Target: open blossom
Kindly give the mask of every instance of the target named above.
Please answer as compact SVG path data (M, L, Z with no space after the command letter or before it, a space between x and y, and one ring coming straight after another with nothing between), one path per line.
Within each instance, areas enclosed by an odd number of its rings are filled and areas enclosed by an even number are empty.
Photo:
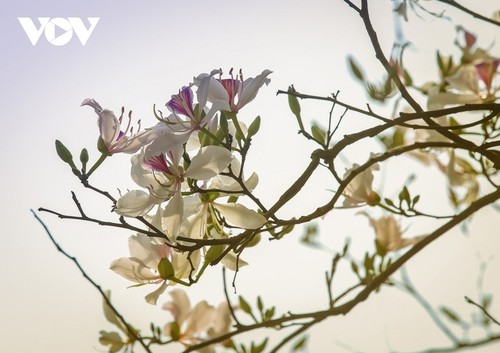
M219 336L229 332L232 322L228 305L224 302L216 308L205 301L201 301L192 308L188 295L182 290L174 290L169 293L173 300L164 304L163 308L172 314L174 321L167 324L164 328L164 335L172 338L181 343L187 347L203 342L205 340ZM215 351L212 345L199 351L205 353L212 353Z
M366 204L371 204L376 201L377 194L372 190L373 178L373 171L379 170L378 164L374 164L354 177L346 187L343 194L345 198L343 204L344 207L354 207ZM345 172L344 179L349 176L351 172L360 166L356 164L353 164L352 168Z
M222 110L230 111L234 113L238 113L240 109L255 98L260 88L265 84L269 84L270 80L267 76L273 72L269 70L265 70L254 78L250 78L244 79L241 71L235 79L232 74L232 69L230 72L230 78L223 79L213 77L221 71L217 70L209 74L200 74L194 81L194 85L198 86L200 94L207 97L210 102L225 102L225 106Z
M136 184L148 190L147 192L142 190L133 190L129 191L119 198L115 206L115 212L123 216L132 217L142 216L148 213L155 205L159 205L170 198L174 194L171 188L172 182L161 173L155 174L149 165L145 165L143 154L133 155L131 159L132 164L131 175Z
M138 234L129 238L129 247L130 257L124 257L114 260L111 264L110 269L125 278L135 283L142 284L161 284L156 290L148 294L145 298L148 303L155 304L160 294L164 292L167 287L167 282L160 275L158 266L163 258L167 258L171 256L172 252L171 248L160 240L156 241L152 239L144 234Z
M111 111L107 109L103 109L94 99L86 99L82 102L82 106L87 105L93 108L98 116L98 125L101 139L104 145L105 151L108 155L121 152L128 153L135 153L141 148L150 143L156 138L155 131L151 129L145 131L133 133L133 128L130 127L131 119L131 112L129 115L127 124L124 130L121 131L124 111L123 108L120 118L116 118L115 114Z
M172 193L172 197L165 209L163 220L163 228L174 241L179 233L184 213L184 203L181 191L184 182L187 178L198 180L208 180L216 176L224 170L231 163L232 157L231 153L228 149L218 146L210 146L202 147L198 152L191 160L190 164L185 170L181 163L183 148L179 146L178 148L173 149L166 153L153 157L145 162L154 170L161 173L170 180Z

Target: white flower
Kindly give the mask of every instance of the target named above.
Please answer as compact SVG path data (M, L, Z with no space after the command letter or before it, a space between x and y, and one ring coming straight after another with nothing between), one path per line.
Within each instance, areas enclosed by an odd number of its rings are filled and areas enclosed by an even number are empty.
M172 188L172 182L161 173L154 173L152 168L144 163L144 156L142 154L132 156L131 161L132 165L131 170L132 179L140 186L148 190L148 192L141 190L133 190L129 191L119 198L115 206L115 212L123 216L132 217L142 216L146 214L152 209L154 205L158 205L171 197L173 193Z
M413 245L420 241L423 237L422 236L410 238L402 238L402 232L401 227L393 215L385 216L378 219L373 219L365 213L361 213L369 218L370 225L374 228L377 242L381 248L385 250L386 252L398 250L410 245Z
M354 207L366 204L370 204L376 201L376 193L372 190L373 178L373 171L379 170L378 164L374 164L354 177L346 187L343 194L345 198L343 204L344 207ZM355 170L360 166L357 164L353 164L352 168L346 171L344 178L345 179Z
M205 300L201 301L192 307L189 299L185 292L181 290L174 290L169 293L173 300L165 304L162 309L169 310L175 320L165 325L164 330L164 335L178 341L188 347L202 342L207 339L213 338L229 332L232 322L229 309L226 303L222 303L217 309L213 306L208 304ZM207 353L214 352L213 346L204 349L202 353Z
M129 247L130 257L124 257L114 260L111 264L110 269L130 281L140 284L162 284L157 289L146 296L146 301L151 304L155 304L160 294L164 292L167 286L166 281L159 275L158 266L163 258L168 258L172 253L171 248L161 240L154 240L143 234L129 237Z
M225 79L221 78L217 79L212 76L222 73L218 70L213 72L209 75L207 74L202 74L195 78L194 85L198 86L198 91L200 96L207 97L208 101L213 102L225 102L224 106L220 109L237 113L244 106L255 98L260 88L265 84L269 84L270 80L267 76L273 72L269 70L265 70L254 78L244 79L241 71L235 80L232 75L232 69L230 73L231 78ZM236 96L238 98L236 103Z
M123 109L120 117L118 120L113 112L107 109L103 109L94 99L85 99L81 105L87 105L92 107L98 115L98 125L100 133L100 136L104 145L105 152L109 155L120 152L129 153L136 153L139 149L152 142L156 137L155 131L151 129L145 131L133 133L133 129L130 128L131 112L130 112L127 125L124 131L121 131L121 125L123 118L124 111Z
M183 151L182 146L168 152L144 161L156 171L161 173L170 180L172 193L172 197L165 209L163 217L163 228L173 242L179 233L184 212L184 201L181 193L182 185L186 179L204 180L208 180L216 176L228 167L231 162L232 158L231 152L227 149L219 146L207 146L201 148L195 156L191 160L189 165L185 171L181 163L181 159Z

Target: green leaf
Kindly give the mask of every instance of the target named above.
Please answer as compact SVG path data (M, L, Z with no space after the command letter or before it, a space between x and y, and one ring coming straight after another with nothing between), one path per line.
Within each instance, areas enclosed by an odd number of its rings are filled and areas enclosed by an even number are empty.
M349 67L352 73L358 80L363 81L364 81L364 75L362 71L359 67L351 55L350 57L349 55L348 60Z
M246 300L241 296L239 296L239 305L242 310L246 313L252 315L252 310L250 306Z
M262 300L262 299L259 295L257 298L257 307L260 312L262 312L264 307Z
M251 353L260 353L264 351L266 344L267 346L268 338L266 338L262 343L258 345L254 345L253 341L251 347Z
M162 279L169 279L175 276L175 272L172 263L166 258L162 258L159 263L158 266L158 271Z
M417 204L420 199L420 195L417 195L413 198L412 203L412 208L414 208L416 204Z
M177 341L179 340L181 335L180 328L179 324L176 321L172 323L170 327L170 337L173 339L171 340Z
M98 139L97 146L98 150L103 154L110 155L110 154L106 146L104 141L100 135Z
M264 320L268 321L268 320L272 319L275 313L275 307L273 307L271 308L266 310L264 316Z
M394 202L390 199L386 198L384 198L384 202L388 205L392 207L396 207L395 206Z
M300 350L304 349L307 343L308 336L304 336L298 340L292 347L292 352L296 352Z
M259 131L260 127L261 119L258 115L250 125L248 129L248 132L247 137L250 138L256 134Z
M377 256L378 255L382 257L384 257L385 256L387 252L386 250L380 243L377 239L375 239L375 244Z
M218 258L221 254L225 248L225 246L223 245L214 245L210 247L205 256L205 262L210 263Z
M354 261L355 260L351 261L351 267L354 273L358 275L359 275L359 268L356 262Z

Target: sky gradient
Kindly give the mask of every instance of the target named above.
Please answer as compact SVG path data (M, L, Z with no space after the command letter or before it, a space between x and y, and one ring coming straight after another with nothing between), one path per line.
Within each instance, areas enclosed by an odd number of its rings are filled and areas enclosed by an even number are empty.
M295 120L289 112L286 97L274 94L292 83L299 91L326 96L339 90L344 101L364 107L368 98L347 71L346 55L355 55L372 78L381 77L382 69L377 63L359 17L340 0L235 1L219 0L170 1L92 0L83 2L22 0L6 5L0 15L0 118L3 127L0 182L3 197L0 206L2 253L0 260L1 290L0 325L5 353L49 352L53 353L106 351L98 342L98 331L114 329L103 319L100 294L83 279L72 263L58 253L29 211L42 206L66 213L76 212L69 193L75 190L83 205L95 216L109 217L110 205L83 188L55 153L54 140L59 139L77 155L82 147L87 147L94 161L98 154L95 148L98 133L94 111L79 104L87 97L116 112L125 105L144 126L154 125L153 106L163 107L166 101L197 74L217 69L242 68L247 78L272 69L271 82L240 115L249 123L259 114L262 118L261 132L255 140L248 165L259 174L260 184L255 193L270 204L307 164L313 146L297 135ZM432 295L432 305L446 304L467 312L473 311L463 300L463 295L477 296L476 279L479 267L478 253L489 264L485 276L485 290L499 294L500 286L495 268L499 268L500 239L491 239L499 225L498 213L490 209L475 216L466 237L457 228L413 260L407 267L423 294ZM411 331L429 339L428 344L440 345L447 342L420 307L399 291L386 289L345 317L331 319L313 329L310 352L326 352L325 347L334 347L338 353L356 351L367 352L404 351L427 348L412 340ZM249 269L238 274L238 293L251 298L261 294L267 303L275 303L282 312L316 310L326 305L323 270L329 266L331 255L298 245L299 230L283 241L266 243L248 252ZM143 302L144 289L126 289L129 283L108 270L111 260L128 255L127 232L64 220L42 213L43 218L60 243L105 288L111 288L116 305L130 321L146 330L151 319L161 326L170 319L167 313ZM404 31L415 42L408 55L408 64L423 81L435 76L434 56L436 47L456 53L453 43L455 30L451 22L411 17L415 24ZM18 17L97 17L101 18L85 47L75 37L65 46L52 46L43 35L33 47L18 21ZM373 240L368 224L357 218L354 224L345 220L355 212L343 211L326 216L321 240L338 250L347 235L355 240L354 250L361 254ZM113 192L135 187L129 176L129 156L119 155L111 157L95 176L94 183ZM194 301L205 299L216 306L223 298L220 269L215 268L189 292ZM316 207L318 199L329 198L325 176L319 175L302 199L282 211L289 218ZM389 1L378 1L372 15L384 49L388 52L394 39ZM317 104L303 104L308 121L325 121L330 107ZM493 43L497 35L486 25L473 25L483 43ZM361 117L352 115L339 134L368 125ZM350 163L365 161L374 143L352 152ZM475 1L463 1L488 15L494 10L494 1L481 0L480 8ZM415 184L428 189L429 182L445 182L426 172ZM471 18L447 9L454 18L472 26ZM406 223L412 233L425 232L425 227ZM405 162L392 168L420 168L415 162ZM500 305L495 299L491 311L500 313ZM486 348L477 352L495 352L499 346ZM274 287L278 278L280 291ZM169 300L165 294L160 303ZM349 279L339 278L340 284Z

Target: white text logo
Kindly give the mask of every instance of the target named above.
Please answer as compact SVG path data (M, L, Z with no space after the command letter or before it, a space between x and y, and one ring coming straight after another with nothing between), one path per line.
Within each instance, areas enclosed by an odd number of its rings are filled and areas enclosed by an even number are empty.
M47 17L38 17L39 27L28 17L19 17L18 19L33 46L36 45L43 32L48 42L55 46L62 46L67 44L72 38L74 32L82 45L85 45L93 32L100 18L94 17L87 18L89 25L88 29L79 17L71 17L65 18L57 17L53 18Z

